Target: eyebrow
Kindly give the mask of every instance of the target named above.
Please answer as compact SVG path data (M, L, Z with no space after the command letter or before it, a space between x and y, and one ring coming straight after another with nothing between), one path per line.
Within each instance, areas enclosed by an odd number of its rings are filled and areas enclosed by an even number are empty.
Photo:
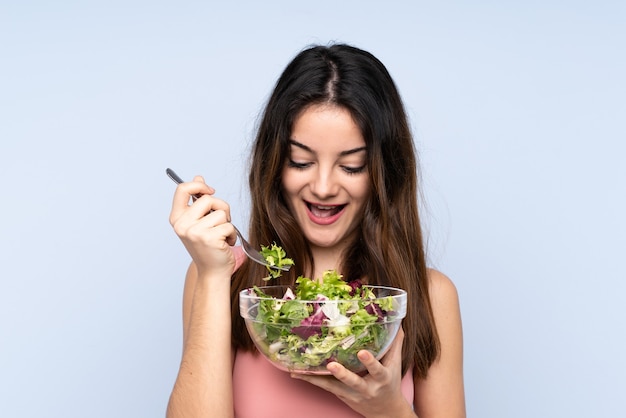
M293 139L290 139L289 142L292 145L311 153L315 153L314 152L311 148L306 145L299 142ZM340 156L350 155L356 153L367 150L366 146L356 148L347 150L340 152Z

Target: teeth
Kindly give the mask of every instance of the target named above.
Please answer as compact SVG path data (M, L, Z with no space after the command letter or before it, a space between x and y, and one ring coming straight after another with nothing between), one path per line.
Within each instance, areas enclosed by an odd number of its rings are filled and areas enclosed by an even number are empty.
M318 217L328 217L332 216L340 211L342 207L341 205L317 205L309 204L309 208L314 215Z

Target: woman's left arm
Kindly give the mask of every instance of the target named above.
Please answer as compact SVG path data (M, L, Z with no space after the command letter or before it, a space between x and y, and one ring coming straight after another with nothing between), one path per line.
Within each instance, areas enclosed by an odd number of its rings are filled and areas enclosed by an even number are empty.
M401 355L404 332L400 330L389 350L379 363L372 354L364 349L357 354L369 373L364 376L356 375L338 363L330 363L327 367L334 377L292 374L292 377L307 381L333 393L354 410L369 418L401 418L405 417L434 418L465 418L465 406L463 380L463 350L460 311L456 288L448 277L433 270L429 272L430 286L430 295L434 317L441 344L441 354L429 369L428 376L425 380L414 378L415 385L414 406L404 399L401 390Z
M334 376L323 376L292 374L293 378L305 380L334 394L351 408L365 417L370 418L414 418L415 416L411 405L404 397L401 391L401 376L402 346L404 334L402 327L385 355L380 362L367 350L362 350L357 354L359 359L367 369L367 373L363 376L353 373L338 363L334 362L328 364L327 368Z
M429 289L432 308L439 338L441 349L440 356L431 366L426 379L415 378L415 393L414 406L417 416L421 418L466 418L463 371L463 343L461 317L458 296L456 288L450 279L438 271L429 270L430 285Z

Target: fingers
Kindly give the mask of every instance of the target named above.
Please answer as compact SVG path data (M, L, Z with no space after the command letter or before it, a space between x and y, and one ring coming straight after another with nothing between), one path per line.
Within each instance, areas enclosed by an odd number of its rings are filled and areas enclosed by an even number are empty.
M216 190L207 185L201 176L197 176L190 182L185 182L178 185L174 194L172 206L169 219L170 223L192 257L199 270L207 271L211 269L216 270L228 265L231 269L244 261L238 255L237 250L231 251L230 247L236 243L236 234L234 228L230 223L230 207L226 202L213 196ZM191 197L195 200L190 204Z
M386 369L370 352L365 350L361 350L357 355L357 356L361 362L366 368L370 376L377 380L382 380L387 377L388 374Z
M229 206L221 200L212 198L212 196L215 192L215 189L207 185L204 181L203 177L199 176L195 176L192 182L187 182L179 184L176 189L173 199L172 208L170 215L170 224L174 225L183 214L188 213L198 219L211 211L218 210L224 210L227 214L227 219L230 219ZM192 210L188 210L190 206L189 202L191 198L196 196L200 196L192 206Z
M177 220L173 226L176 233L182 238L188 238L194 241L202 242L208 237L207 232L221 240L230 241L230 237L234 237L234 228L229 223L227 212L223 210L213 210L209 213L205 213L206 202L203 201L193 205Z
M175 195L175 199L184 200L185 203L188 203L191 196L198 195L204 195L206 194L211 195L215 193L215 189L206 184L202 176L195 176L193 181L181 183L177 187Z
M367 370L367 372L374 380L383 381L389 380L395 372L399 373L401 369L402 355L402 349L404 334L402 328L400 328L389 349L381 361L378 361L372 353L366 350L362 350L357 353L358 358ZM364 381L362 377L348 370L338 363L333 363L328 364L327 368L336 378L345 384L354 388L357 388L362 385Z
M333 379L329 379L329 376L308 375L302 374L292 373L291 376L294 379L306 381L325 390L335 394L340 389L337 384L338 382Z
M401 379L402 347L404 334L401 328L381 362L378 361L372 353L366 350L359 351L357 355L362 364L367 368L367 373L356 374L335 361L327 364L327 369L334 379L330 376L298 375L292 374L293 378L307 381L334 394L354 410L364 415L366 412L376 416L383 416L389 407L390 399L393 404L393 399L403 399L401 391Z
M215 189L207 184L206 183L203 177L198 175L194 177L193 182L194 183L199 183L203 185L207 188L207 192L202 192L198 194L207 194L212 195L215 193Z
M362 377L351 371L347 369L342 365L336 362L332 362L327 365L327 370L331 372L334 377L346 385L357 390L363 387L365 383Z
M342 365L336 362L332 362L327 365L327 369L335 378L354 390L363 392L367 391L368 384L368 380L385 381L388 377L389 374L385 367L367 350L362 350L356 355L362 364L366 367L367 371L366 378L349 370Z

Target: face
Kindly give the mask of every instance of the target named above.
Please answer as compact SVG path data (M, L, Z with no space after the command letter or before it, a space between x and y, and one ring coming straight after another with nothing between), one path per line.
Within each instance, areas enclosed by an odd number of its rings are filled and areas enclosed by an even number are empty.
M295 121L290 140L290 151L289 158L283 169L283 189L289 205L312 249L319 248L343 250L353 236L361 220L364 207L369 195L370 180L366 164L367 150L362 134L347 110L340 107L329 105L315 105L304 110Z

